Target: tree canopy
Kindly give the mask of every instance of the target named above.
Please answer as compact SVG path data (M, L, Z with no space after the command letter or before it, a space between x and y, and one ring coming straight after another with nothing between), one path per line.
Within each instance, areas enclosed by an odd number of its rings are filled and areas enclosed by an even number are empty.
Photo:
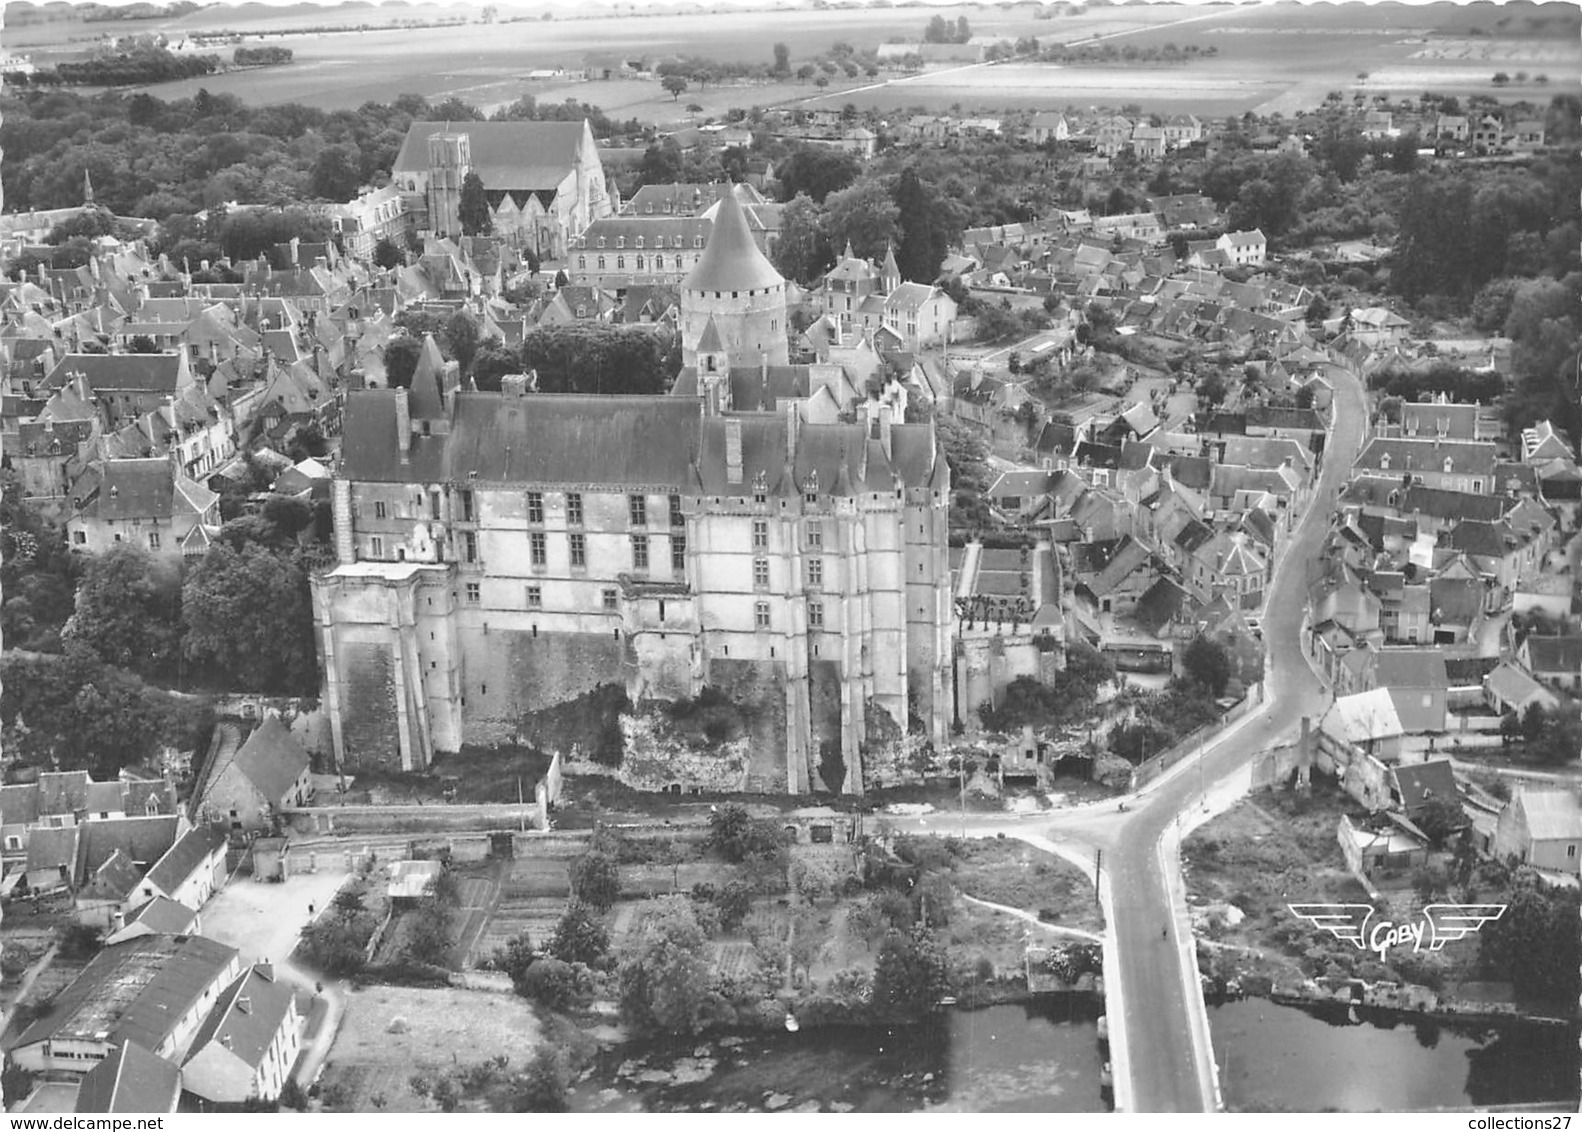
M316 692L319 682L307 575L294 552L276 550L252 541L238 548L221 541L188 573L182 588L182 614L186 629L183 646L188 662L215 673L231 687L252 691L296 694Z

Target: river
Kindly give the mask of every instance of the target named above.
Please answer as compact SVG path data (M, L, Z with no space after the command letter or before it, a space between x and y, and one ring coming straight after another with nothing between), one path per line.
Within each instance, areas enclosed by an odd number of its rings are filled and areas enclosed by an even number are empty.
M1027 1003L970 1010L949 1009L918 1025L900 1027L825 1028L792 1034L716 1036L688 1041L628 1043L603 1051L591 1076L575 1087L571 1107L576 1112L804 1111L822 1112L1102 1112L1109 1108L1100 1090L1101 1057L1095 1025L1100 1003L1093 994L1047 995Z
M1578 1027L1515 1021L1487 1027L1406 1021L1379 1011L1360 1010L1355 1021L1344 1006L1294 1007L1250 997L1208 1009L1224 1102L1230 1110L1349 1111L1421 1111L1426 1109L1576 1101L1579 1095Z

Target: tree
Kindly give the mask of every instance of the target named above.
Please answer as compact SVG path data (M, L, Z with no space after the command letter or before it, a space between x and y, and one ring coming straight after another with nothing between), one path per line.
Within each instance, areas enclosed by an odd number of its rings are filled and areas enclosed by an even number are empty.
M388 270L401 265L404 261L404 256L398 247L387 237L381 236L374 247L373 258L375 265L384 270Z
M823 205L829 194L846 188L856 181L861 172L861 164L854 155L829 148L804 145L795 149L786 157L776 164L775 170L783 201L788 201L805 192L815 204Z
M667 137L646 148L638 170L639 180L642 185L679 183L685 180L685 157L678 142L672 137Z
M420 340L409 335L395 335L388 340L383 351L383 358L387 380L391 388L410 388L422 351L422 344Z
M831 247L841 248L849 244L857 255L863 258L880 258L899 235L899 209L881 182L869 178L829 195L825 201L824 228Z
M1222 695L1233 672L1233 665L1230 655L1224 646L1210 637L1199 634L1189 645L1182 656L1182 666L1188 678L1198 684L1213 698Z
M522 367L520 357L514 350L495 339L491 338L480 342L472 361L471 374L474 385L481 391L498 392L502 386L502 378L508 374L521 372Z
M572 860L568 867L571 891L576 899L602 911L613 905L620 892L619 868L615 860L602 852L590 851Z
M663 77L661 81L662 88L673 96L673 100L678 100L680 94L686 91L689 85L686 77L673 73Z
M308 577L293 555L255 544L236 549L223 543L213 546L203 560L190 570L182 588L182 617L186 630L183 652L190 663L236 691L312 694L319 686Z
M1433 797L1427 801L1413 813L1412 820L1428 836L1436 848L1442 848L1450 837L1466 828L1467 821L1464 809L1458 799Z
M657 901L658 908L643 920L640 931L619 971L621 1013L624 1019L641 1029L691 1034L698 1029L709 994L710 982L706 936L697 919L691 899L673 895Z
M527 971L537 961L538 956L528 932L524 930L508 940L505 947L497 949L492 957L494 967L506 973L510 978L516 993L525 997L524 980Z
M515 1112L563 1112L567 1110L572 1075L565 1050L548 1043L540 1043L523 1073L515 1079L512 1107Z
M519 994L552 1010L562 1010L572 1003L577 994L579 981L575 972L570 964L555 958L540 958L529 967L524 974Z
M901 235L896 251L897 264L904 279L915 282L932 283L938 277L940 268L949 248L961 235L963 217L946 194L921 179L910 164L900 175L894 193Z
M322 199L340 202L348 201L355 197L362 182L361 155L355 146L348 144L336 144L323 147L314 163L310 182L312 194Z
M1531 869L1517 871L1505 911L1499 920L1484 925L1480 932L1479 962L1491 977L1511 981L1519 997L1536 998L1555 1003L1576 1003L1578 993L1579 935L1576 929L1579 913L1579 895L1574 889L1546 888Z
M541 391L550 393L571 392L590 394L650 394L664 392L674 371L667 373L660 339L650 327L609 325L591 322L578 322L564 325L535 327L524 336L521 347L521 371L536 370Z
M408 914L409 923L406 938L407 955L414 961L435 966L444 965L451 947L452 907L432 892L420 900L417 907Z
M179 656L181 582L174 566L156 560L131 543L119 543L89 561L76 593L75 611L63 635L86 645L104 662L150 677L168 673Z
M595 964L608 952L609 942L608 933L589 905L579 900L572 900L562 914L547 949L553 957L567 963Z
M820 209L806 193L800 193L786 205L782 214L780 239L773 251L773 263L783 276L803 284L809 283L831 265L833 257L823 223Z
M482 179L476 172L469 171L463 179L458 207L458 217L464 236L488 235L492 230L492 218Z
M446 333L450 347L449 356L457 362L463 376L469 375L481 341L481 331L475 319L466 310L457 310L446 323Z
M885 937L876 960L872 996L875 1009L883 1014L896 1017L914 1017L931 1008L948 988L948 967L945 952L929 928L920 924L907 933L892 929Z
M790 55L788 46L782 42L776 42L773 46L774 63L772 73L778 76L784 77L790 74L790 67L789 63Z

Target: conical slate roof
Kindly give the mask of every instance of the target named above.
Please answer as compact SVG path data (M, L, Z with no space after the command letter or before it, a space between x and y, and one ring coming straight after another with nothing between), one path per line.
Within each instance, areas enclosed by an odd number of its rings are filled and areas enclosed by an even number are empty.
M708 243L701 258L684 280L683 288L695 291L730 291L762 289L782 285L784 280L758 248L750 232L740 204L731 192L722 195Z
M706 323L705 328L696 348L696 352L700 354L722 353L723 347L716 323L711 314Z

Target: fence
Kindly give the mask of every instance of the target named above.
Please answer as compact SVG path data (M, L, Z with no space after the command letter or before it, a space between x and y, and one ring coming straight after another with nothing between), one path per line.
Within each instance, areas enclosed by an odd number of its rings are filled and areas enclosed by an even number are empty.
M1167 769L1189 757L1217 736L1233 722L1245 715L1263 700L1263 683L1259 682L1251 686L1243 698L1218 719L1198 728L1169 748L1137 765L1132 771L1129 790L1133 792L1154 781Z

